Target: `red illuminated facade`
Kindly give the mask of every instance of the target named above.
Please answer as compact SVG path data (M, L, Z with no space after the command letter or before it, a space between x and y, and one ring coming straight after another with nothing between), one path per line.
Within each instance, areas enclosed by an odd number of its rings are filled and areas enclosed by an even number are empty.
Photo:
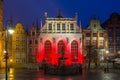
M45 16L46 18L45 17L45 22L44 26L40 29L40 34L38 38L39 41L38 46L38 53L37 58L39 63L40 63L45 59L47 63L57 65L59 65L59 59L61 56L61 48L63 47L65 52L64 57L66 58L65 63L67 65L71 65L69 64L75 63L73 64L83 63L82 48L82 34L79 27L78 27L77 23L77 19L75 18L63 18L60 13L56 18L47 18L47 15Z

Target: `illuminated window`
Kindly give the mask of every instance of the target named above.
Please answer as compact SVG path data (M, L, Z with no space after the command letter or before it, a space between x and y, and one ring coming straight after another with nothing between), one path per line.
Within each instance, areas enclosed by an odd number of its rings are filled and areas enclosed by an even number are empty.
M50 41L46 41L45 44L45 54L47 54L51 53L52 46L51 45Z
M74 40L71 44L71 52L72 62L79 60L78 59L78 45L77 41Z
M50 62L52 58L51 57L52 50L52 46L51 42L47 40L44 45L44 53L45 51L44 55L47 62Z
M62 40L58 42L58 52L61 53L62 46L64 49L65 47L64 42Z

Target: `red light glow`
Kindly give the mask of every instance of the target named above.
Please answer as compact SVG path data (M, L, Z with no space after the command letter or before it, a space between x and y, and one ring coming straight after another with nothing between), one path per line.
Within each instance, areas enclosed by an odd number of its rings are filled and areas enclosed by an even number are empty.
M59 59L57 59L61 57L61 52L60 54L57 48L58 48L57 44L58 46L58 42L62 40L64 42L65 48L64 46L65 53L64 57L68 59L65 60L65 64L69 66L69 65L74 64L82 64L84 60L83 57L81 48L80 43L78 40L73 39L76 41L77 41L78 45L78 54L74 56L76 59L76 61L72 61L73 54L72 56L71 53L71 42L68 43L65 39L59 38L61 39L59 39L55 42L51 42L53 41L49 39L44 40L43 41L43 42L39 44L39 51L37 57L39 63L40 63L44 60L42 59L45 59L47 63L55 65L59 65ZM44 45L45 47L45 42L48 41L49 40L49 41L51 44L51 49L52 49L51 53L46 53L45 55L45 50ZM45 56L48 55L50 56Z

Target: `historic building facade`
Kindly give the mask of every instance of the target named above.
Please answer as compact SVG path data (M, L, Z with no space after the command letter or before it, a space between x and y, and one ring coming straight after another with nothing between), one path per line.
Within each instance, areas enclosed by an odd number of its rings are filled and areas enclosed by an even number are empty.
M83 50L86 49L87 46L95 46L96 50L97 49L99 53L98 54L100 55L100 59L103 59L104 57L105 51L108 50L108 46L107 43L108 45L107 32L100 26L100 22L98 18L97 20L95 16L94 19L93 17L90 21L90 25L86 28L88 29L84 29L82 33L83 37L82 46L83 46Z
M75 18L65 18L59 13L57 17L55 18L48 18L46 14L45 18L45 22L44 26L40 29L40 34L38 38L39 42L38 49L38 58L37 56L38 62L43 62L41 61L45 59L47 63L59 65L59 58L60 58L62 54L61 49L64 48L64 57L66 58L65 63L69 65L69 64L76 63L81 63L83 62L82 51L82 33L81 33L78 25L77 24L77 19Z
M109 49L108 47L109 53L114 53L116 53L114 54L119 53L120 53L120 15L117 13L113 13L109 16L111 17L105 21L102 25L102 26L108 33L108 43Z
M27 35L26 31L23 26L20 22L18 22L15 27L14 32L12 35L12 50L11 59L13 59L13 63L16 64L20 65L18 64L22 65L20 64L25 64L27 61L27 45L26 47L27 43Z
M38 50L38 40L39 32L38 28L34 25L32 25L29 32L27 36L27 63L37 63L38 62L36 56L37 58Z

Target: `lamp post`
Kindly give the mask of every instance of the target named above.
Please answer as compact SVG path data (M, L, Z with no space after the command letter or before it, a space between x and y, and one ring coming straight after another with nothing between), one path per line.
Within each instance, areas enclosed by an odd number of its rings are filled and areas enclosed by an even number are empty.
M107 63L107 67L106 71L108 71L108 58L107 54L109 53L108 49L106 52L106 57Z
M4 50L5 56L4 55L5 63L5 77L6 79L4 80L8 80L8 74L7 76L8 70L8 58L9 58L7 46L8 47L7 45L8 41L8 32L11 34L14 32L12 28L11 27L7 28L7 29L5 33L5 52Z

